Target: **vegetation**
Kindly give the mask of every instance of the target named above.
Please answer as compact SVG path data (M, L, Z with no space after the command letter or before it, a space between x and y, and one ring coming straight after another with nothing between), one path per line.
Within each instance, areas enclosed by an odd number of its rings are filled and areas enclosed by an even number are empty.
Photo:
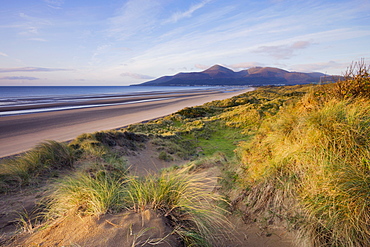
M337 84L330 84L315 88L298 101L284 106L276 115L266 119L262 122L255 136L248 142L240 143L238 150L238 155L242 161L241 172L238 178L238 182L244 190L244 202L248 207L249 212L258 216L269 212L271 218L275 216L285 217L300 233L300 242L310 246L366 246L370 244L369 226L368 222L369 216L370 175L369 170L370 150L369 133L370 121L370 104L368 94L368 87L370 83L368 72L364 72L363 65L359 65L359 75L347 80L338 82L341 88L356 88L356 93L352 90L348 90L349 95L343 93ZM362 84L361 89L356 84Z
M186 108L166 117L143 124L136 124L120 130L84 134L67 145L54 142L44 143L22 156L3 162L0 177L1 186L4 191L31 184L31 177L41 177L55 169L73 168L71 172L54 186L47 212L52 217L69 213L90 214L96 215L130 210L142 212L148 209L154 210L168 219L174 231L187 246L212 246L228 225L225 214L229 210L242 213L244 221L265 221L283 224L298 234L298 246L370 246L370 215L370 87L369 68L362 61L352 65L342 81L321 85L304 85L284 87L262 87L255 90L226 100L210 102L198 107ZM147 141L155 146L158 152L158 158L166 161L189 160L187 165L168 168L146 177L135 177L130 175L127 164L122 157L139 151ZM218 165L223 172L219 182L223 187L222 193L228 197L229 204L219 195L211 192L209 179L193 171ZM26 225L28 217L23 217L23 229L35 229ZM226 205L226 209L216 206L221 204Z
M158 211L169 219L176 233L179 234L187 246L212 246L220 240L219 237L225 237L224 233L230 228L230 224L224 215L226 211L220 207L215 206L215 202L223 200L221 196L212 193L213 186L211 182L205 177L189 173L189 166L184 168L167 172L162 172L159 176L155 175L151 175L145 178L132 180L128 187L129 201L134 210L141 212L147 209L153 209Z
M56 170L69 169L73 167L75 161L73 150L65 144L54 141L48 141L38 145L32 150L18 157L14 157L6 160L0 164L0 192L4 192L11 191L22 186L33 184L40 181L38 178L55 173Z

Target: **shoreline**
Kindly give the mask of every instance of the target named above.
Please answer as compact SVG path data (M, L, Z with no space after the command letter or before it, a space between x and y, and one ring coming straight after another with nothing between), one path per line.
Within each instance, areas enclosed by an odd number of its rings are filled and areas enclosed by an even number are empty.
M217 90L180 92L168 93L165 98L163 93L153 93L151 97L143 95L135 97L135 101L141 100L138 102L126 103L125 98L117 99L101 99L94 103L101 104L97 107L92 107L76 109L53 111L19 115L3 116L0 117L0 158L4 158L22 153L32 148L39 143L46 140L67 141L74 139L80 134L121 128L128 125L158 118L171 114L186 107L190 107L203 104L215 100L220 100L228 98L253 90L253 88L229 92L222 92ZM152 99L161 99L153 101L146 101ZM91 101L83 103L91 104ZM113 105L103 105L105 104L115 104Z

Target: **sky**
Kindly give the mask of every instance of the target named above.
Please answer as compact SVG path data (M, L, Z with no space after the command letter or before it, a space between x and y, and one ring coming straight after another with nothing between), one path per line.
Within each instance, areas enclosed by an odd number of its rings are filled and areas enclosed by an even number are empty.
M123 86L140 83L166 75L173 75L180 72L195 72L204 70L216 64L222 65L236 71L253 67L276 67L290 71L309 72L320 72L329 74L342 75L351 63L363 59L369 65L370 57L370 0L364 0L113 0L0 0L0 86L89 86L102 85Z

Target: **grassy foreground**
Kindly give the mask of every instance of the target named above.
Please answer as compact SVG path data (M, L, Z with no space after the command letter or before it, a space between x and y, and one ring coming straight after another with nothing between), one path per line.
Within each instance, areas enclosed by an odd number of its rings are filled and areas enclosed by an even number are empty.
M0 171L0 184L2 192L10 192L26 186L35 186L46 178L63 175L63 179L55 184L42 212L44 224L67 214L92 215L111 214L127 210L142 212L148 209L154 210L170 220L173 232L185 246L215 246L229 227L226 218L228 211L241 215L245 221L277 222L296 232L298 246L370 246L370 89L369 68L360 63L351 66L344 80L333 84L280 87L264 87L226 100L210 102L198 107L186 108L169 116L143 124L136 124L122 130L84 134L68 144L49 142L44 143L22 156L3 162ZM147 177L135 177L130 175L128 166L122 158L140 150L148 141L157 148L159 158L166 161L189 160L189 166L175 167ZM219 164L224 172L220 181L224 197L211 192L205 177L200 177L193 172L200 167L207 167Z

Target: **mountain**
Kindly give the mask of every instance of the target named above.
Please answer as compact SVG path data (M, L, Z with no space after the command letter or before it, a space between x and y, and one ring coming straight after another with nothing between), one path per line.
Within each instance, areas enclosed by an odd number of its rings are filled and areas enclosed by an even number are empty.
M319 82L321 78L328 77L325 74L316 72L311 73L295 72L291 72L277 68L269 67L256 67L236 72L220 65L215 65L201 72L178 73L178 74L171 76L164 76L138 85L141 86L185 86L208 85L247 85L251 86L274 85L289 85L313 83Z

